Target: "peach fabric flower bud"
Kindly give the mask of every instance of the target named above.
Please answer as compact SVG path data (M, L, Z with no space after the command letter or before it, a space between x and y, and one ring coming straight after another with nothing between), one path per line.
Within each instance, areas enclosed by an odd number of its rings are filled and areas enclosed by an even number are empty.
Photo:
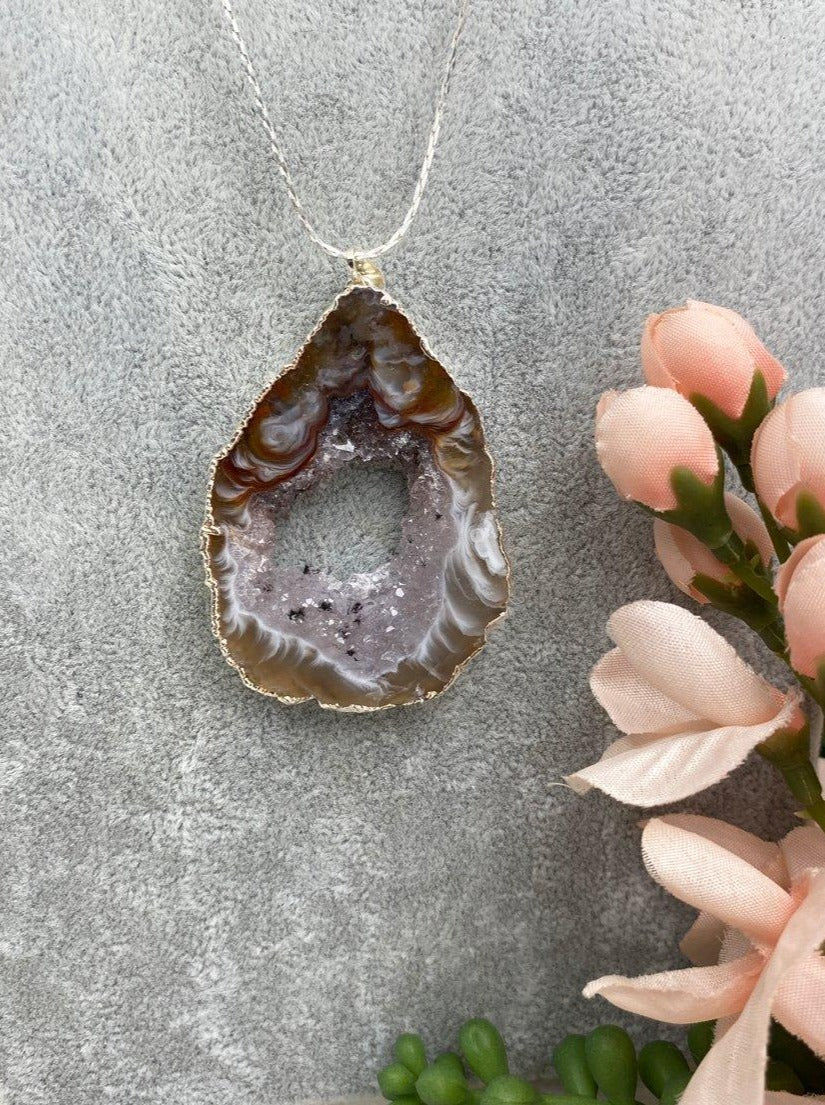
M819 525L811 525L809 519L799 517L799 499L801 495L809 501L817 511L825 515L825 388L814 388L796 394L774 409L758 429L753 442L751 461L757 493L780 524L805 536L821 531Z
M738 585L738 579L697 537L681 527L656 519L654 523L654 541L657 555L667 575L678 588L700 603L706 603L710 600L693 586L694 576L701 574L727 585ZM773 555L773 548L770 536L762 519L747 503L730 493L725 493L725 505L735 531L744 542L751 542L757 548L763 565L768 565Z
M704 397L729 418L738 419L743 414L757 370L764 376L769 400L774 400L786 378L784 367L769 353L746 320L732 310L697 301L688 301L684 307L671 309L648 318L642 337L641 354L645 376L650 385L673 388L689 399Z
M685 468L710 487L719 473L719 457L711 431L694 407L676 392L658 387L639 387L623 393L606 392L598 403L596 417L596 450L601 465L623 499L635 501L658 512L665 512L677 508L678 500L671 482L673 468Z
M825 534L806 539L797 545L790 557L780 568L775 583L780 609L784 617L791 662L795 670L811 678L816 678L820 667L825 665Z

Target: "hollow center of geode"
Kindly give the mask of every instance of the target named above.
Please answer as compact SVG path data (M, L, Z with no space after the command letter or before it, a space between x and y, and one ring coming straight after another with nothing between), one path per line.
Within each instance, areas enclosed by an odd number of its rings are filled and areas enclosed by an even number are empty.
M340 581L381 567L397 553L402 539L402 524L410 509L407 476L399 464L367 463L356 457L352 462L294 498L287 526L280 529L279 541L272 553L275 565L281 570L300 569L307 565L313 570L322 570Z
M429 436L413 427L391 430L379 424L372 398L366 390L330 402L329 417L320 432L314 456L294 476L250 498L247 524L230 532L229 541L238 570L235 576L241 606L274 631L300 638L357 676L360 666L369 679L379 670L390 670L416 650L441 608L444 588L443 565L458 536L449 484L434 460ZM398 549L385 563L342 579L316 556L296 562L271 555L288 537L296 498L317 485L322 485L352 463L391 466L405 474L410 505L403 521ZM359 511L352 514L353 544L359 540Z

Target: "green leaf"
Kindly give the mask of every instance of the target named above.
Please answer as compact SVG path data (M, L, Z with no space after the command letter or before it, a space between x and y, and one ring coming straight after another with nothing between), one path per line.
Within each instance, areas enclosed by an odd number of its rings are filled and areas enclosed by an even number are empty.
M667 1041L658 1040L647 1044L641 1049L638 1059L639 1074L646 1087L657 1097L661 1096L667 1084L680 1076L689 1075L691 1070L685 1058L677 1046Z
M690 1072L675 1076L666 1083L660 1098L660 1105L677 1105L682 1095L690 1080Z
M478 1078L485 1084L496 1078L509 1073L509 1065L504 1041L497 1029L489 1020L482 1018L474 1018L464 1023L459 1032L459 1045L468 1065Z
M601 1091L612 1105L635 1105L635 1093L637 1082L637 1065L635 1048L627 1032L615 1025L603 1025L593 1030L586 1039L586 1054L589 1067Z
M541 1094L539 1097L539 1105L591 1105L596 1098L574 1094Z
M527 1082L514 1076L508 1074L498 1076L491 1081L482 1094L480 1100L480 1105L535 1105L539 1100L539 1093Z
M455 1052L445 1051L437 1056L433 1063L444 1066L453 1071L457 1078L466 1079L466 1073L461 1058Z
M421 1036L411 1033L404 1033L397 1037L394 1048L394 1054L397 1061L401 1063L417 1077L421 1074L427 1064L425 1048Z
M597 1094L597 1086L588 1066L586 1055L586 1041L583 1034L570 1034L559 1043L553 1052L552 1063L567 1095L578 1095L585 1098L595 1099Z
M786 1092L801 1095L805 1093L805 1087L795 1071L787 1064L777 1059L770 1059L767 1066L766 1075L766 1089L777 1092Z
M468 1089L466 1079L463 1074L459 1075L451 1062L435 1062L426 1068L417 1079L415 1088L424 1105L464 1105L468 1095Z
M772 1058L779 1060L791 1067L801 1079L808 1093L825 1093L825 1062L821 1059L802 1041L793 1035L777 1022L772 1022L769 1053Z
M377 1080L382 1093L388 1100L395 1100L414 1093L416 1077L406 1066L398 1061L387 1066L378 1072Z
M688 1046L694 1060L697 1065L703 1060L713 1044L715 1028L715 1021L698 1022L688 1029Z

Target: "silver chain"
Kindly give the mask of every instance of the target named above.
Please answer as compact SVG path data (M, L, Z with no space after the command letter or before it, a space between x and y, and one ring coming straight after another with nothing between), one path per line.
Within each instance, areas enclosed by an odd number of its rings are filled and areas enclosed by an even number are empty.
M287 163L278 141L263 95L256 71L239 28L231 0L221 0L232 36L239 50L246 76L252 89L256 108L265 129L278 170L283 178L288 196L300 221L311 240L329 255L351 261L365 261L382 256L396 246L405 235L417 214L426 187L440 132L444 108L454 67L458 45L466 20L470 0L460 0L457 22L448 47L444 73L437 97L433 121L424 158L409 207L399 227L386 241L371 249L343 249L325 240L315 229L298 194Z

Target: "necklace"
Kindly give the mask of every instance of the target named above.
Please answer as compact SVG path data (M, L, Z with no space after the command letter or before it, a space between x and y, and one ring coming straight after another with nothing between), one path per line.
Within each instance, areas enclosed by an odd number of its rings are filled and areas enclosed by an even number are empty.
M388 296L377 260L401 241L415 218L427 184L469 0L462 0L448 50L426 151L409 208L397 230L380 245L367 249L341 248L318 234L300 199L273 126L256 72L230 0L221 2L278 169L295 212L311 240L329 255L347 261L351 280L317 324L291 364L269 383L231 441L212 462L202 546L212 601L212 625L225 657L249 687L291 704L315 698L322 707L362 712L422 701L444 691L485 642L488 629L504 612L508 595L508 567L494 510L493 470L477 408L440 363L397 303ZM380 568L340 579L322 565L281 566L274 554L296 497L352 463L391 465L405 475L410 503L397 552Z

